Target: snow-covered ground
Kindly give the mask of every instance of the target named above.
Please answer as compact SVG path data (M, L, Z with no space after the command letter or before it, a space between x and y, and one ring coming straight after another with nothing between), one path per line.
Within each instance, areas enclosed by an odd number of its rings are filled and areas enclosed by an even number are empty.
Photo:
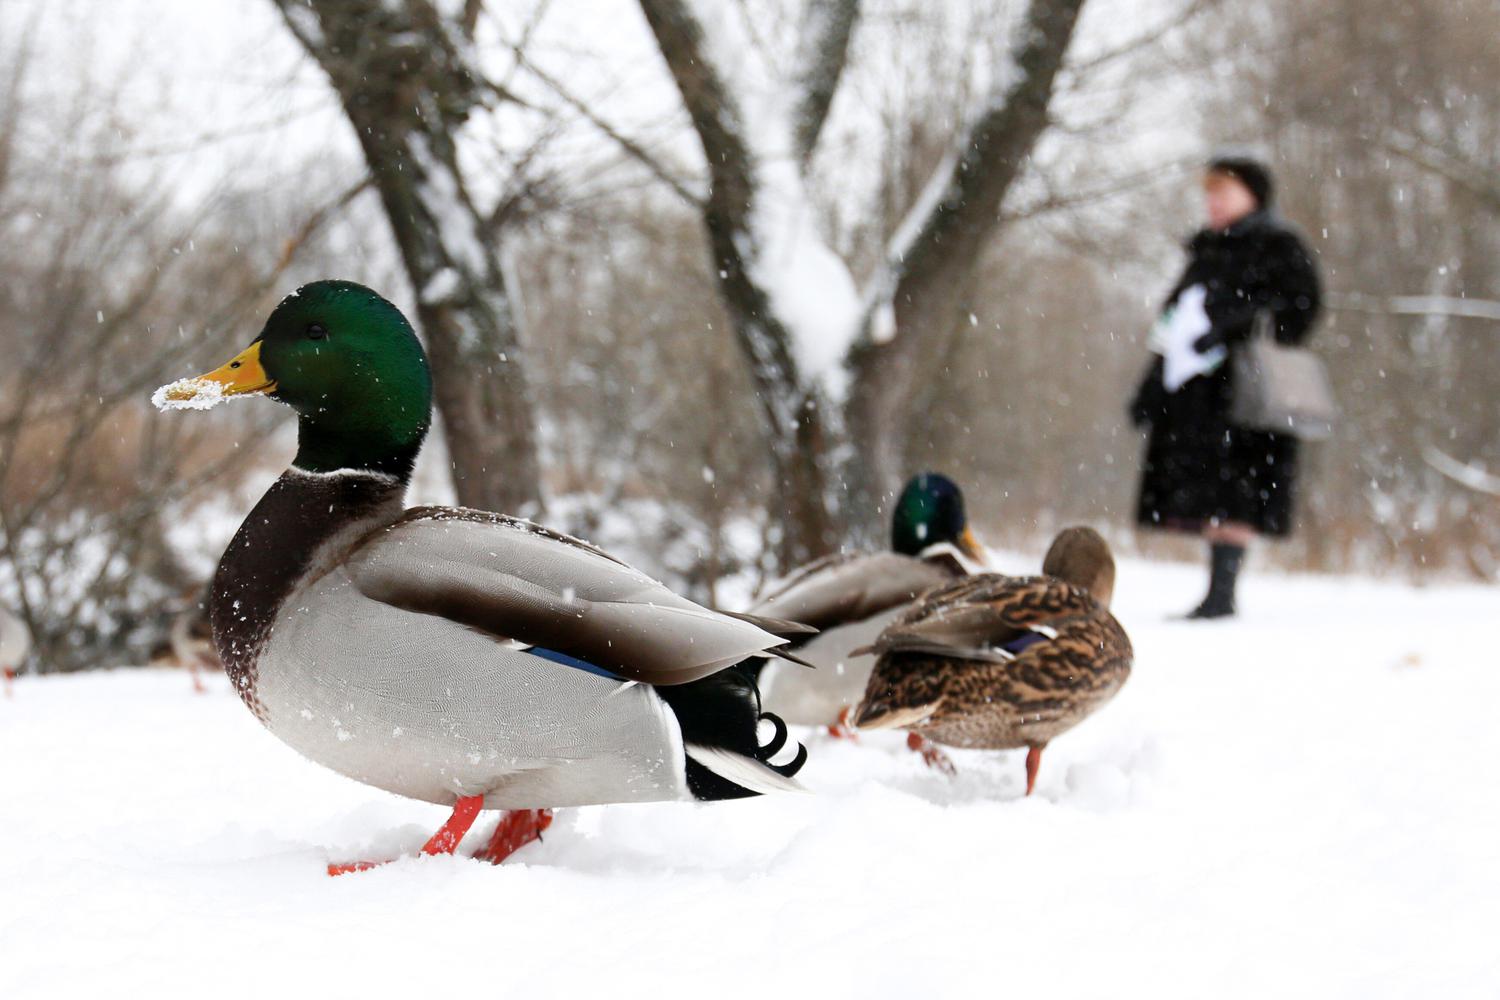
M1418 589L1353 580L1252 575L1245 590L1246 619L1231 625L1166 624L1162 617L1198 597L1199 569L1124 564L1118 609L1137 646L1136 672L1116 702L1047 750L1036 796L1023 800L1021 754L959 753L956 781L928 771L891 736L852 746L813 738L805 782L816 793L712 806L647 805L562 812L547 838L498 868L459 858L426 858L330 880L324 863L417 848L445 817L442 809L389 797L308 764L260 729L219 678L208 696L194 696L184 674L135 671L21 681L0 713L0 997L377 997L381 996L662 997L1493 997L1500 993L1500 668L1492 638L1500 596L1492 589L1450 586Z

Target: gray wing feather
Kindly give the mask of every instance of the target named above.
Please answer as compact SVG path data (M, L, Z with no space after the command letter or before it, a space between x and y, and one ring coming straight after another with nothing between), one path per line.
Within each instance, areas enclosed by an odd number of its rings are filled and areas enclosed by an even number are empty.
M868 618L894 607L911 602L928 590L951 580L962 571L948 561L934 562L889 552L847 556L835 556L810 565L776 587L750 608L752 614L804 623L821 629Z
M783 644L783 639L749 622L723 616L684 599L650 577L582 543L514 520L433 516L408 518L376 533L347 560L351 580L366 597L404 610L438 616L496 637L551 648L631 679L657 685L686 683Z
M1030 630L1008 621L991 606L990 605L948 606L915 620L898 621L887 628L870 648L876 654L890 651L935 652L975 659L992 659L988 654L994 645L1013 639ZM1008 654L1003 654L1002 659L1014 659Z

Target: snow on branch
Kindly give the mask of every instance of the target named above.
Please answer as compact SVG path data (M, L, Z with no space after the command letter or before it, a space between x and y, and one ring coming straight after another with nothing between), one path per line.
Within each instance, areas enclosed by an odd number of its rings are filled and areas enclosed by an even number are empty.
M641 0L641 5L675 79L703 145L712 182L707 212L711 231L719 230L715 248L720 276L743 338L769 338L773 344L750 345L754 354L766 355L799 392L815 386L835 400L847 391L845 359L861 321L860 302L847 264L827 245L805 183L804 162L798 153L799 108L806 115L803 89L774 63L780 47L761 36L747 9L729 15L718 5L701 10L681 0ZM831 17L809 19L831 43L846 47L853 20L840 29ZM827 63L842 68L842 53ZM835 79L827 82L830 101Z
M1500 496L1500 477L1490 473L1482 467L1469 464L1455 458L1433 445L1428 445L1423 448L1423 457L1427 464L1444 476L1471 490L1493 496Z
M869 317L869 336L876 343L887 343L896 335L896 321L892 304L908 253L912 250L927 224L953 185L953 174L959 160L960 151L955 145L940 161L888 240L882 263L868 280L862 298L862 315Z
M1365 293L1349 293L1329 297L1330 305L1333 309L1388 315L1438 316L1500 321L1500 300L1473 299L1451 296L1429 295L1378 296Z

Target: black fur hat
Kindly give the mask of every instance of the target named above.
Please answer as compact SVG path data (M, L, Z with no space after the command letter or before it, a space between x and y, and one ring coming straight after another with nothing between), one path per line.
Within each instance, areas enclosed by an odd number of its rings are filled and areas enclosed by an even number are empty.
M1207 165L1207 171L1211 174L1217 173L1229 175L1239 180L1255 197L1261 209L1270 208L1274 200L1275 186L1269 167L1263 162L1249 155L1237 154L1224 154L1214 156Z

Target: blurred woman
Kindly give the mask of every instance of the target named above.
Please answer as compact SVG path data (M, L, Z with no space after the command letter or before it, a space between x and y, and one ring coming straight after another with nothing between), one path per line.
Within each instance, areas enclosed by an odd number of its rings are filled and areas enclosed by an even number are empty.
M1303 239L1273 212L1274 184L1267 166L1249 157L1225 156L1211 160L1203 177L1207 225L1188 242L1189 264L1169 296L1152 337L1153 360L1129 409L1135 425L1150 426L1136 516L1142 526L1202 534L1210 545L1211 573L1206 598L1186 616L1193 619L1222 618L1236 613L1235 587L1248 545L1258 534L1282 538L1290 532L1299 443L1293 436L1236 428L1229 417L1233 387L1229 359L1252 336L1258 313L1267 313L1278 342L1295 345L1306 339L1321 306L1318 273Z

